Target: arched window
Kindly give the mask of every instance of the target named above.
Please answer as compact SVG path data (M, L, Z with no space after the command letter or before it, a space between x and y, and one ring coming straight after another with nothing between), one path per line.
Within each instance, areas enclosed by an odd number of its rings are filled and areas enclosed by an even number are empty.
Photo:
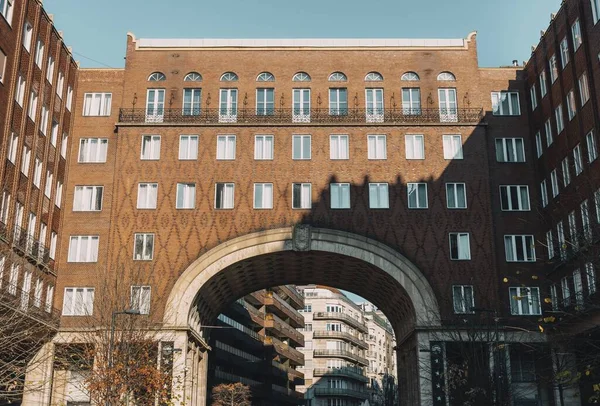
M369 72L365 77L365 81L383 81L383 77L380 73L376 72Z
M344 73L340 72L334 72L329 76L328 80L331 81L338 81L345 82L347 81L347 77Z
M311 80L311 76L304 72L298 72L293 76L292 81L299 82L310 82Z
M407 72L403 74L401 78L402 81L419 81L420 79L417 73L413 72Z
M187 81L196 82L202 81L202 77L199 73L195 72L190 72L184 77L184 81L189 82Z
M275 81L275 78L273 74L269 72L261 72L257 77L256 81L259 82L271 82Z
M437 78L438 81L455 81L456 79L456 77L450 72L445 71L440 73Z
M235 73L231 72L226 72L221 76L220 81L225 82L227 82L238 81L238 77Z
M154 82L167 80L166 79L166 77L163 73L159 72L154 72L148 77L148 81Z

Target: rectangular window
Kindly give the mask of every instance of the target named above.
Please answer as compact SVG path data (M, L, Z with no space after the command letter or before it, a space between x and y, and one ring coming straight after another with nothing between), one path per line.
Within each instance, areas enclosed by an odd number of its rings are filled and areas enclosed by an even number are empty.
M582 222L583 232L584 230L584 236L588 243L592 241L592 230L590 222L589 211L589 205L587 199L582 202L580 206Z
M45 134L46 136L49 119L49 110L47 106L43 105L41 110L41 114L40 131L44 136Z
M347 92L347 88L329 88L329 114L338 116L347 115L348 111Z
M160 155L161 137L160 135L142 135L141 158L143 160L156 160L160 159Z
M8 222L8 218L10 207L11 196L9 192L5 190L2 193L2 199L0 209L0 222L7 224ZM1 277L0 279L0 285L1 283ZM0 269L2 269L1 266Z
M159 123L163 122L164 116L165 89L147 89L146 110L146 114L145 121L153 123Z
M40 159L36 157L34 161L34 171L33 182L36 187L40 188L41 179L42 175L42 163Z
M33 305L36 307L40 308L42 303L41 299L42 295L43 285L43 280L41 279L37 279L35 286L34 293L34 298Z
M49 56L48 61L47 69L46 74L46 78L49 83L52 84L53 80L53 76L55 63L54 58L51 56Z
M550 75L550 79L552 84L557 80L558 76L558 68L556 55L554 55L549 59Z
M582 106L585 105L590 98L590 94L588 81L586 72L585 74L584 72L579 79L578 78L580 97Z
M564 277L562 278L561 279L561 287L563 302L563 306L570 306L571 302L571 292L568 277Z
M386 142L386 135L368 135L368 159L374 160L379 159L387 159Z
M7 58L6 54L0 49L0 83L3 83L5 75L6 70L6 66Z
M535 262L536 259L535 254L534 239L532 235L504 235L506 260L508 262Z
M31 149L26 145L24 145L23 148L22 152L21 171L25 176L28 176L30 164L31 153Z
M365 100L366 104L366 122L384 122L384 111L383 92L383 88L368 88L364 90L366 94Z
M32 39L33 27L29 22L25 22L23 29L22 42L25 49L29 52L30 52Z
M216 183L215 209L234 209L234 197L235 187L234 183Z
M369 200L370 208L375 209L385 209L389 208L388 183L369 183Z
M574 249L578 249L579 245L579 237L577 229L576 216L575 211L571 211L568 215L568 222L570 238L570 243Z
M15 94L15 99L22 108L24 100L25 88L26 83L24 78L20 75L18 76Z
M469 314L474 313L474 304L473 285L455 285L452 287L453 293L453 305L455 314Z
M553 198L557 196L558 196L559 192L558 177L556 169L554 169L551 173L551 182L552 194Z
M201 88L185 88L183 95L183 109L182 113L186 116L200 115L201 111Z
M274 137L271 135L255 135L255 139L254 160L272 160L274 156Z
M0 13L4 18L7 22L10 26L12 21L13 5L13 0L0 0Z
M56 250L57 244L57 233L53 231L51 233L50 250L49 255L51 259L55 259Z
M556 284L554 284L550 286L550 296L552 308L552 310L556 311L559 308L558 303L558 299L557 288Z
M573 150L573 155L575 171L576 176L580 174L583 170L583 164L581 150L581 144L578 144Z
M552 124L550 119L548 119L545 123L544 128L545 126L546 139L548 148L553 142L553 139Z
M559 134L563 131L564 127L563 113L562 104L560 104L555 110L555 115L557 127L557 134Z
M180 135L179 152L179 160L196 160L198 155L198 135Z
M540 86L541 97L544 98L547 93L547 88L546 75L545 71L542 71L539 76Z
M16 163L17 152L18 148L18 141L19 137L18 136L15 132L12 132L11 135L8 152L7 156L10 161L14 164Z
M449 233L450 249L450 256L451 260L471 260L470 249L469 233Z
M344 160L349 159L349 144L348 135L330 135L330 159L334 160L338 160L342 159ZM385 140L384 138L384 144ZM385 148L385 143L384 147Z
M562 221L557 222L557 238L558 246L561 257L562 260L566 259L566 248L567 248L565 239L564 234L564 227Z
M102 210L103 186L76 186L75 189L73 207L73 211L98 211Z
M466 187L465 183L446 183L447 208L452 209L467 209L466 192Z
M294 183L292 186L292 209L310 209L312 201L311 194L311 183Z
M538 131L535 136L536 146L536 150L537 158L539 158L542 156L543 152L543 147L541 133Z
M66 109L70 111L71 111L72 105L73 92L73 88L69 85L68 87L67 85L67 90Z
M580 24L579 19L578 19L572 24L571 28L572 38L574 46L574 52L576 52L582 44L583 40L582 39Z
M510 287L509 291L511 310L511 315L541 315L541 310L539 292L539 287Z
M68 143L68 134L64 133L63 132L61 143L61 157L66 158Z
M516 116L521 114L520 111L519 92L514 92L503 91L499 92L492 92L492 109L494 115L501 115Z
M273 209L273 183L254 183L254 209Z
M420 115L421 113L420 88L402 88L402 107L404 115Z
M424 209L428 208L427 185L426 183L407 183L408 203L408 207L411 209Z
M130 305L131 309L138 310L140 314L146 315L150 314L151 292L151 286L131 286L131 301Z
M83 116L110 116L111 112L111 107L112 93L85 93L84 97Z
M45 309L44 310L49 313L52 311L53 298L54 290L54 286L50 285L48 285L46 289L45 305Z
M530 211L530 206L528 186L500 186L501 207L503 211Z
M64 86L64 75L63 73L59 71L58 75L58 79L56 89L56 93L58 97L62 99L63 92Z
M42 68L44 53L44 48L45 48L44 44L42 40L38 39L36 43L35 62L35 63L40 69Z
M150 233L134 233L134 260L153 260L154 234Z
M543 208L547 206L548 202L547 185L546 180L543 180L540 184L541 200L542 206Z
M560 46L561 59L562 65L563 70L569 62L570 58L569 57L569 50L567 38L566 36L561 42Z
M31 91L28 106L28 116L31 120L35 122L37 110L38 95L35 91Z
M65 316L88 316L93 314L94 288L66 287L64 292L62 315Z
M461 135L443 135L443 141L444 159L448 160L453 159L463 159L462 143L462 139Z
M566 99L568 116L570 122L575 116L576 114L576 107L574 91L572 89L568 94Z
M350 183L331 183L330 186L331 199L330 203L332 209L350 209Z
M195 183L177 183L177 187L176 206L177 209L191 209L195 208Z
M8 293L14 296L16 295L18 286L18 281L20 272L20 268L18 264L13 263L11 267L11 271L9 276L8 287Z
M108 142L108 139L104 138L81 138L80 143L78 158L78 162L83 163L102 163L106 162Z
M58 133L59 127L58 122L57 122L53 120L52 123L51 132L51 136L50 141L53 146L56 146L57 141L58 137Z
M137 209L156 209L157 205L157 197L158 183L138 183L138 188Z
M68 255L68 262L97 262L99 237L97 236L71 236Z
M586 141L588 153L588 162L591 163L598 158L598 153L596 141L593 130L592 132L591 130L586 136Z
M217 137L217 160L235 160L236 150L236 135L222 135Z
M594 192L594 197L596 213L596 219L597 223L600 223L600 189L599 189Z
M553 235L552 230L550 230L546 232L546 243L547 247L548 259L550 259L554 258L555 254Z
M537 107L537 99L535 82L532 87L530 89L530 96L532 108L532 110L535 110Z
M595 268L593 264L594 263L589 262L585 264L586 273L586 277L588 289L588 295L592 295L596 293L597 289L597 285Z
M311 135L293 135L292 142L293 140L292 149L292 153L293 159L298 160L306 160L311 159Z
M424 143L424 139L423 135L405 135L405 143L406 159L425 159Z
M274 115L274 88L260 88L256 90L256 114L261 116Z
M498 162L525 162L524 143L522 138L496 138L496 158Z
M293 89L292 102L293 102L292 121L295 123L302 122L306 123L310 122L310 89Z
M592 10L593 23L595 24L599 22L600 20L600 0L590 0L591 4Z
M569 158L568 156L563 159L561 166L563 174L563 184L565 187L570 183L571 179L570 170Z

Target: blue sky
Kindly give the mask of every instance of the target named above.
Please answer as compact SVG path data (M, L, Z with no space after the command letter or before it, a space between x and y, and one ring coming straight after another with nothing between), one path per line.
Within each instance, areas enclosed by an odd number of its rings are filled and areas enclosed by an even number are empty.
M75 57L84 68L101 66L122 67L124 63L126 33L131 30L137 37L170 38L310 38L325 37L348 38L464 38L470 31L477 30L480 66L509 65L514 58L520 61L529 59L531 45L536 44L541 30L547 27L551 13L558 10L561 0L461 0L457 1L439 0L373 0L369 1L349 0L341 1L305 0L298 2L287 0L230 0L226 1L160 0L44 0L44 6L49 14L54 14L56 28L63 31L66 43L76 52Z

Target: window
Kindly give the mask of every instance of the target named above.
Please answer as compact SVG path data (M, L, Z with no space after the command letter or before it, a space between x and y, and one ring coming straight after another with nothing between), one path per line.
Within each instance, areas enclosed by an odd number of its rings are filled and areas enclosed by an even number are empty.
M405 135L405 143L406 159L425 159L424 143L424 139L423 135Z
M79 153L78 156L78 162L83 163L101 163L106 162L108 139L102 138L82 138L80 141Z
M449 233L450 249L450 256L451 260L471 260L470 249L469 233Z
M568 277L564 277L562 278L561 279L561 286L563 301L563 305L568 307L571 303L571 296L569 282Z
M62 199L62 195L63 183L59 180L58 179L57 183L55 199L55 205L60 208L61 206Z
M154 89L150 88L152 89L147 89L146 110L146 114L145 121L148 122L159 123L163 122L164 116L164 111L165 89Z
M159 72L154 72L149 75L148 80L150 82L166 81L166 77L163 73Z
M292 155L294 160L304 160L311 159L311 135L293 135Z
M312 305L310 304L305 304L304 308L297 311L302 312L308 312L308 313L312 312Z
M537 158L540 158L542 156L543 152L543 147L541 133L538 131L535 136L536 148L536 154Z
M330 204L332 209L350 209L350 183L331 183L330 186L331 200Z
M8 221L9 212L10 208L10 203L11 197L9 192L5 190L2 193L2 199L0 209L0 222L6 224ZM0 287L1 285L2 277L1 279L0 277ZM0 267L0 271L2 269L1 265ZM0 258L4 258L5 257L0 257Z
M567 37L564 37L560 44L560 49L562 68L564 69L569 62L569 49L567 39Z
M340 72L334 72L329 76L328 80L331 81L338 81L345 82L347 81L347 77L344 73Z
M62 315L65 316L87 316L93 314L94 288L66 287L64 293Z
M408 207L412 209L425 209L428 207L427 188L427 183L407 183L408 203Z
M134 233L134 260L153 260L154 234L150 233Z
M223 135L217 137L217 160L234 160L236 152L236 135Z
M151 286L131 286L131 309L138 310L140 314L147 315L150 313Z
M581 150L581 145L579 144L574 148L573 152L573 156L576 176L580 174L583 170L583 164Z
M577 230L576 217L575 211L571 211L568 215L568 221L570 238L570 242L572 246L576 249L578 248L579 244L579 239Z
M71 111L72 105L73 92L73 88L69 85L68 87L67 85L67 90L66 109L70 111Z
M537 107L537 99L535 82L532 87L530 89L530 96L532 108L532 110L535 110Z
M311 196L311 183L293 183L292 186L292 209L310 209L312 201Z
M511 310L511 315L541 315L541 310L539 292L539 287L510 287L509 291Z
M452 209L467 209L466 192L466 187L465 183L446 183L447 208Z
M597 290L597 286L595 270L594 266L591 262L587 262L585 266L586 272L586 276L588 288L588 294L591 295L595 294Z
M585 105L590 98L589 83L588 84L587 74L583 73L579 79L578 78L580 97L582 106Z
M582 224L585 240L586 238L587 242L591 242L592 238L592 231L590 223L589 213L589 209L588 200L584 200L580 205Z
M583 40L582 40L580 24L579 19L578 19L572 24L571 28L572 38L574 46L574 52L576 52L582 44Z
M273 209L273 183L254 183L254 209Z
M561 164L563 175L563 184L565 187L570 183L571 179L570 171L569 166L569 158L567 155L563 160Z
M24 145L23 148L22 152L21 171L25 176L28 176L30 163L31 153L31 149L26 145Z
M177 183L177 187L176 206L177 209L191 209L195 208L195 183Z
M234 209L234 183L216 183L215 208L218 209Z
M440 118L440 122L458 122L457 98L456 89L452 88L438 88L439 110Z
M443 139L444 159L463 159L462 143L462 139L461 135L443 135Z
M200 115L201 111L201 88L185 88L183 94L183 115L189 116L196 115Z
M567 104L567 108L568 116L569 120L571 120L575 117L576 113L576 106L574 93L573 89L568 93L566 102Z
M13 263L11 267L11 270L8 283L8 293L14 296L17 292L18 282L20 272L20 268L18 264Z
M557 133L559 134L563 131L564 127L563 114L562 104L560 104L555 110L555 115L557 126Z
M547 90L546 75L545 71L542 71L539 76L540 86L541 97L543 98L547 94Z
M384 111L383 92L383 88L365 88L365 93L366 121L370 123L377 122L384 122Z
M138 188L137 209L156 209L157 205L157 199L158 183L138 183Z
M49 56L48 61L47 69L46 74L46 78L49 83L52 84L53 80L53 75L55 63L54 58L51 56Z
M501 92L492 92L492 109L494 115L508 115L513 116L520 115L519 92L511 92L503 91Z
M305 72L298 72L293 76L292 81L297 82L309 82L312 80L311 79L310 75Z
M554 55L550 58L549 62L550 70L550 79L552 84L557 80L558 76L558 67L556 57L556 55Z
M45 311L49 313L52 311L52 307L54 290L54 286L50 285L48 285L46 289L45 306Z
M83 116L110 116L111 112L111 107L112 93L85 93L84 97Z
M420 115L421 113L420 88L402 88L402 107L404 115Z
M455 81L456 79L455 75L450 72L442 72L438 75L437 80L440 81Z
M44 48L45 48L44 44L42 40L38 39L36 43L35 59L35 63L37 67L42 68L44 53Z
M586 141L588 153L588 162L591 163L598 158L598 154L596 142L596 141L593 130L592 132L591 130L586 136Z
M599 223L600 223L600 189L599 189L594 192L594 197L596 213L596 222Z
M378 159L387 159L386 142L386 135L368 135L368 158L373 160Z
M179 160L196 160L198 155L198 135L180 135L179 152Z
M274 156L274 137L271 135L255 135L255 139L254 160L272 160Z
M473 285L455 285L452 287L453 293L453 302L454 312L457 314L465 314L474 313L474 304Z
M293 89L292 100L293 103L292 120L294 123L299 122L310 122L310 89L306 88L299 88Z
M527 382L536 382L535 356L535 352L518 346L518 344L513 348L511 347L510 355L511 381L516 383ZM523 400L517 399L514 404L517 406L531 406L531 402L528 400ZM533 403L537 403L537 400L533 400Z
M35 122L37 107L38 96L36 92L35 91L31 91L29 100L28 109L28 115L31 120Z
M161 139L160 135L142 135L141 159L144 160L158 160L160 157L160 153Z
M10 161L14 164L16 163L16 159L18 146L18 135L12 131L7 156Z
M8 23L10 26L12 21L13 5L13 0L0 0L0 13Z
M17 84L15 94L15 99L20 106L22 107L24 102L25 88L26 84L25 79L20 74L17 80Z
M62 99L63 92L64 86L64 75L63 73L59 71L58 78L58 80L56 88L56 93L58 97Z
M541 199L542 207L546 207L548 203L547 185L546 180L544 180L540 183Z
M341 116L348 114L347 88L329 88L329 115L336 115Z
M97 236L71 236L68 255L68 262L97 262L99 237Z
M555 168L551 173L551 182L552 194L553 198L557 196L558 196L559 192L558 178L557 171Z
M184 82L198 82L202 81L202 75L196 72L189 72L184 78Z
M330 135L330 159L335 160L345 159L349 159L349 146L348 135ZM385 137L384 139L384 150L385 148Z
M529 211L530 209L529 195L528 186L500 186L501 207L503 211Z
M73 211L100 211L102 208L103 186L76 186L75 189L73 207Z
M388 183L369 183L369 207L373 209L385 209L389 208Z
M40 131L44 136L45 134L46 136L49 119L49 110L47 106L43 105L41 110L41 114Z
M50 250L49 255L51 259L55 259L56 250L57 242L57 233L53 231L52 230L51 235Z
M553 235L552 230L550 230L546 232L546 243L548 256L548 260L554 258L555 254Z
M274 114L274 88L260 88L256 90L256 114L264 116Z
M45 192L46 197L50 198L53 184L52 185L53 179L53 173L48 170L47 169L46 177Z
M590 0L592 9L592 15L594 24L598 23L599 20L600 22L600 0Z
M42 175L42 163L40 159L36 157L34 161L34 171L33 182L36 187L40 188L41 179Z
M6 67L7 57L5 53L0 49L0 83L3 83L4 75L5 77Z
M535 254L534 240L532 235L504 235L506 262L535 262L536 259Z
M559 250L561 257L562 260L566 259L566 248L567 248L565 239L564 234L564 227L562 221L557 222L557 239Z
M413 72L406 72L401 76L401 80L404 81L419 81L420 79L417 73Z
M29 22L25 22L23 29L23 34L22 39L24 48L29 52L30 52L32 39L33 27Z
M365 77L364 81L383 81L383 77L380 73L376 72L369 72Z
M553 136L551 120L549 118L545 123L545 129L547 145L550 146L553 142Z
M64 133L63 132L61 143L61 150L60 152L62 157L65 158L66 158L68 143L68 134Z
M53 146L56 146L58 135L58 131L59 127L58 122L57 122L53 120L52 123L51 132L51 136L50 141Z

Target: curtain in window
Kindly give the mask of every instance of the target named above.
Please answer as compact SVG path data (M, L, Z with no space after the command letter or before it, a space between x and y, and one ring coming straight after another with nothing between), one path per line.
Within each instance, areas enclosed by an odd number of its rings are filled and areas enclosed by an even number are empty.
M339 139L339 159L348 159L348 137L346 136L340 136Z
M222 208L233 208L234 204L234 185L232 184L226 184L225 187L225 192L224 207Z
M226 137L218 137L217 144L217 159L226 159L226 148L227 144Z
M461 208L466 208L466 200L465 185L463 184L455 184L456 196L456 207Z
M459 243L458 246L458 250L459 258L462 259L466 259L470 258L469 236L468 234L459 234L458 239Z
M86 308L84 300L85 300L84 289L82 288L76 288L75 291L73 301L74 299L73 314L78 315L83 315L85 311Z
M530 209L529 204L529 199L528 188L526 187L519 187L520 198L521 202L521 209L524 210L528 210ZM513 208L515 207L514 205ZM515 206L518 207L520 206Z
M310 145L310 137L306 136L305 135L302 139L303 156L301 156L305 159L310 159L311 153L310 155L311 150Z
M462 288L461 286L454 286L453 289L453 302L454 312L457 313L463 313L464 311L464 302Z
M141 286L140 305L139 309L141 314L149 314L150 312L150 297L151 291L150 287L146 286L142 287Z
M236 143L236 138L232 136L228 136L227 139L227 154L226 158L229 159L233 159L235 156L235 152L236 146L235 141Z
M293 157L294 159L298 159L302 158L302 150L301 152L302 145L302 140L300 136L294 136L293 139Z
M513 245L513 240L511 236L507 236L504 238L505 244L505 249L506 257L507 261L514 261L515 259L515 253Z
M63 300L63 314L65 315L69 315L73 314L73 305L74 293L73 289L66 289L65 292Z

